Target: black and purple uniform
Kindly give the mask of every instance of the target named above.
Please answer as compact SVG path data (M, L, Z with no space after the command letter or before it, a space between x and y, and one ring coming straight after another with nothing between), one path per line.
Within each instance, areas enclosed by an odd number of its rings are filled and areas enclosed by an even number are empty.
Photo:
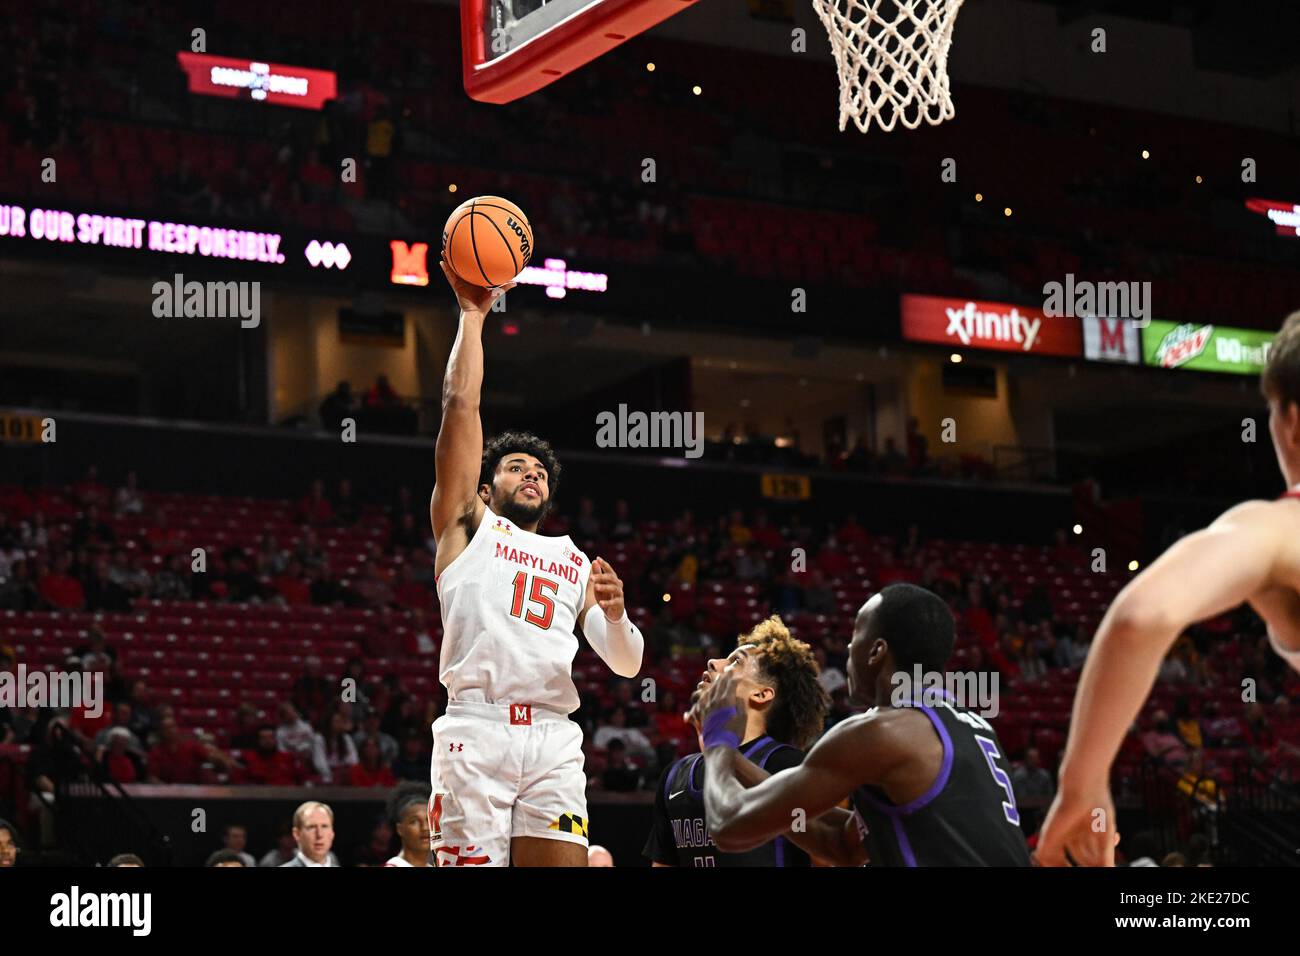
M1030 861L1010 778L1010 765L989 722L976 713L940 700L933 706L914 704L931 722L943 746L943 759L937 778L925 793L906 804L896 806L880 789L870 786L859 787L851 797L855 811L866 826L865 841L872 866L1029 866Z
M678 759L661 774L655 802L652 829L642 854L652 861L670 866L725 867L808 867L812 863L807 855L782 836L744 853L725 853L717 850L709 834L705 816L703 754L697 753ZM742 744L738 750L751 762L773 774L800 764L804 758L803 751L764 736Z

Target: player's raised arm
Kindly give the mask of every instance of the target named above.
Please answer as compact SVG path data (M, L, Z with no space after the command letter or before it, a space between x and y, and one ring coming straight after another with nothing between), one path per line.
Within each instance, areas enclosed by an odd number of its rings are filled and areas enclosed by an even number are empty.
M1062 762L1058 794L1042 830L1037 858L1047 864L1064 864L1067 845L1075 862L1089 866L1113 863L1114 826L1109 794L1109 770L1128 730L1153 686L1160 664L1179 635L1191 625L1228 611L1266 589L1279 547L1278 524L1272 503L1256 501L1236 506L1205 529L1183 538L1124 588L1105 615L1082 672L1076 696L1066 751ZM1098 808L1108 816L1101 831L1095 826Z
M442 395L442 419L436 445L436 478L430 508L431 521L436 540L442 545L444 531L469 518L471 534L482 513L482 504L476 493L483 449L483 435L480 414L480 401L484 367L482 332L486 316L497 298L513 287L513 283L492 290L470 285L450 271L445 263L441 263L443 271L456 294L460 310L459 329L447 363ZM441 546L438 564L444 568L456 554L448 554L444 561Z
M715 679L697 708L701 722L706 764L704 794L710 834L718 848L727 852L743 852L786 833L801 815L804 821L817 819L849 797L861 784L878 782L907 757L904 739L893 731L892 723L873 714L848 719L829 730L798 766L783 771L746 790L738 778L735 765L740 737L744 732L744 714L736 706L733 676L726 673Z

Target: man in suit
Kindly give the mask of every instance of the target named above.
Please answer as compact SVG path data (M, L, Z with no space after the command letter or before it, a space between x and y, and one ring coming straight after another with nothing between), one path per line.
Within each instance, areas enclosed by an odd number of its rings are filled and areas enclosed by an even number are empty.
M293 859L280 866L284 867L335 867L339 865L331 850L335 835L332 809L327 805L317 801L308 801L299 806L293 816L293 835L299 849Z

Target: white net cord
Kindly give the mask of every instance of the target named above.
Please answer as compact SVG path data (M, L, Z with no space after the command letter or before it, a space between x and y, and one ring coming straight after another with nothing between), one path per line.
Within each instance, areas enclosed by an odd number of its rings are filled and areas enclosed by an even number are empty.
M867 132L873 120L887 133L899 122L913 130L923 122L936 125L956 115L950 94L947 64L955 20L964 0L813 0L813 7L827 29L838 70L840 87L839 128L843 132L850 117L862 132Z

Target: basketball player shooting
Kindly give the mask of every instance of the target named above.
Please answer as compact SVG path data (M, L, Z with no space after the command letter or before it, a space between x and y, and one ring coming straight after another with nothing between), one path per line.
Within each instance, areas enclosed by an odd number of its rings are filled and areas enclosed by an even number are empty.
M739 748L747 723L741 678L733 664L714 680L691 715L700 723L705 755L704 794L707 818L714 841L723 852L743 852L785 833L799 813L811 822L848 798L865 828L866 853L873 866L1020 866L1030 864L1005 758L992 726L979 715L941 699L931 705L911 695L893 695L897 674L910 675L918 664L925 673L943 674L954 643L954 620L946 604L930 591L909 584L887 586L864 604L857 614L847 670L850 701L869 710L839 722L817 742L802 763L746 789L737 771ZM827 855L852 855L850 839L840 830L842 846Z
M1272 344L1261 379L1261 390L1268 403L1270 436L1288 490L1276 501L1250 501L1232 508L1205 529L1182 538L1124 588L1104 616L1080 677L1056 796L1043 825L1035 857L1043 865L1113 866L1118 834L1109 786L1110 770L1124 738L1150 692L1162 660L1184 629L1247 602L1266 622L1272 647L1295 669L1300 670L1300 314L1290 315Z
M622 581L605 560L590 561L568 538L538 535L558 484L560 465L549 444L529 433L507 432L484 445L479 409L483 372L482 328L494 302L514 283L488 290L465 282L441 264L462 310L445 377L430 517L437 544L435 570L444 630L439 676L448 693L447 711L433 724L432 794L429 805L431 843L438 865L586 866L587 858L586 780L580 727L567 718L580 704L571 669L578 647L576 623L596 653L621 677L634 677L641 665L644 639L625 611Z

